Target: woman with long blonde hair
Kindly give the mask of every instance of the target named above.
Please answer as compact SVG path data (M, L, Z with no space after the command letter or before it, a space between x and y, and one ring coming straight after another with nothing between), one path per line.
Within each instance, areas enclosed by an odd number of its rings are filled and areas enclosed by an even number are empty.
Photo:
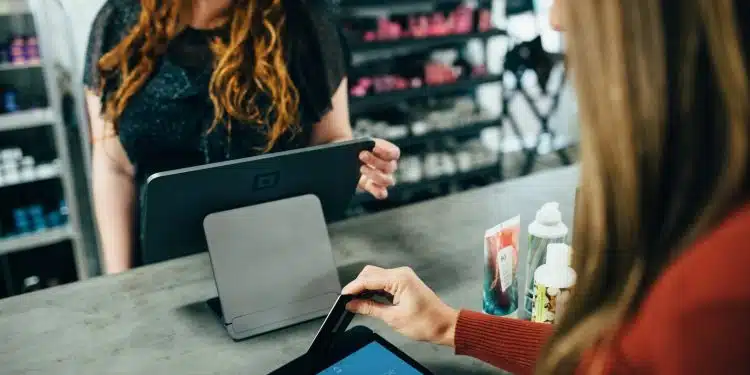
M107 0L95 18L90 37L84 74L93 138L93 192L105 273L117 273L139 264L140 204L139 197L148 175L162 171L349 139L353 136L349 121L346 72L348 61L347 49L326 0ZM387 188L392 185L399 151L394 144L377 139L375 150L360 155L363 165L359 187L381 199L387 197Z
M385 290L394 296L394 305L382 305L365 299L349 303L350 310L382 319L398 331L414 339L453 346L458 354L470 355L517 374L750 374L750 213L750 63L750 2L743 0L558 0L551 20L567 32L567 55L577 92L582 129L580 193L573 242L573 266L579 276L563 314L555 326L487 315L447 307L409 268L387 269L369 266L342 291L350 295L367 290Z

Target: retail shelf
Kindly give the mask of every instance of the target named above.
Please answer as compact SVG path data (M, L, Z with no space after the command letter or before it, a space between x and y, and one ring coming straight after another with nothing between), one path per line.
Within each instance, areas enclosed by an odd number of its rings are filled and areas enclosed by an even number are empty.
M0 114L0 131L5 131L22 129L40 126L49 125L55 122L55 113L53 110L46 108L36 109L26 110L4 114Z
M43 178L37 178L29 180L20 181L12 183L6 183L0 182L0 189L2 189L8 187L18 186L28 184L45 181L56 179L60 178L59 172L52 175L46 176Z
M73 238L73 232L69 226L62 226L58 228L49 229L42 231L4 238L0 238L0 255L27 250L28 249L41 247L68 240Z
M27 69L37 68L41 68L41 63L37 62L33 62L35 63L23 63L19 64L13 63L0 63L0 72L7 71L13 71Z
M500 171L498 164L494 163L492 165L454 174L442 176L436 178L424 179L418 182L397 184L389 190L389 197L398 197L406 194L420 192L444 183L453 182L464 181L471 178L489 176L498 176ZM376 201L374 197L367 193L357 193L352 200L352 204L359 204Z
M26 0L4 0L0 2L0 16L11 15L21 15L30 13L30 10Z
M446 137L459 137L478 134L478 133L487 128L499 126L502 121L498 118L494 119L491 119L479 121L446 129L433 130L427 133L420 135L413 135L399 139L391 140L400 147L405 147L414 145L443 139Z
M487 39L495 36L508 35L505 30L496 29L484 32L476 32L433 37L400 39L394 40L388 40L364 42L352 42L350 46L352 53L358 53L369 52L386 49L399 48L427 48L445 44L458 43L464 42L473 39Z
M502 75L490 75L461 79L453 83L415 88L374 94L361 97L350 97L350 113L355 114L360 113L370 108L387 105L410 99L422 97L428 97L445 94L449 94L457 91L468 90L483 84L499 81L502 79Z

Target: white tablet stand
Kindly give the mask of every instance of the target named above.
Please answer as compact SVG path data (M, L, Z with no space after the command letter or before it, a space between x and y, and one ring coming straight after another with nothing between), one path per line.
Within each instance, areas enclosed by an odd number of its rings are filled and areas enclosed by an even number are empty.
M326 315L335 301L341 289L321 204L315 195L305 195L212 214L204 219L204 228L211 262L219 298L208 301L209 306L219 315L229 334L236 341Z

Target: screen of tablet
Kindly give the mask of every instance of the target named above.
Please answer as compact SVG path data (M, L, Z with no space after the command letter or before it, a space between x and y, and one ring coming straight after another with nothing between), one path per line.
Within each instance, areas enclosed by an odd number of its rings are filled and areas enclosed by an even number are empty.
M416 370L403 360L388 350L377 342L373 341L318 374L319 375L423 375L420 371Z

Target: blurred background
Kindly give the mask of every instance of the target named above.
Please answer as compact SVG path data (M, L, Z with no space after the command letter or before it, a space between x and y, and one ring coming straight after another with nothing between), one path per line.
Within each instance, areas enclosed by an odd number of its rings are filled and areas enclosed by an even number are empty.
M552 0L334 0L339 10L341 24L354 56L349 74L351 122L356 134L387 138L403 148L396 186L387 201L377 202L364 195L354 196L348 216L366 215L574 163L578 138L574 99L564 65L562 36L548 27L548 10ZM91 22L105 0L0 0L0 298L97 276L100 269L90 190L90 136L82 94L81 73Z

